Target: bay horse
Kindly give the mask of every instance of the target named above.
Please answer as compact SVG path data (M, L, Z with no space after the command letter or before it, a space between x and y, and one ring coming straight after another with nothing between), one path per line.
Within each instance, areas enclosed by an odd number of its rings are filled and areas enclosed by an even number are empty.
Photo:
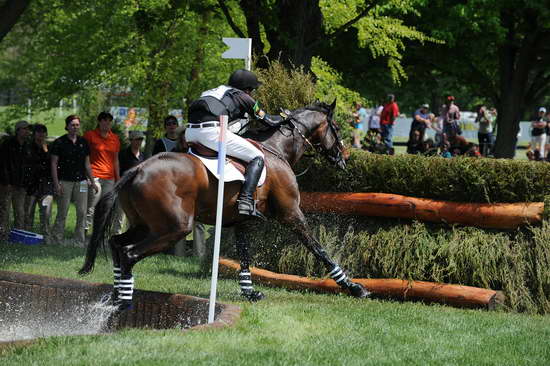
M164 153L154 156L128 171L117 183L112 191L104 196L96 207L92 235L86 254L85 263L78 273L82 275L92 271L99 246L107 240L116 204L120 204L129 221L129 229L124 233L112 236L109 241L113 261L114 279L113 302L120 310L131 306L133 287L132 270L135 264L144 258L167 250L176 242L186 237L192 230L194 221L212 225L215 223L218 180L204 166L198 158L188 153ZM255 191L259 210L268 218L273 218L285 225L291 227L314 256L324 264L332 278L353 297L365 298L369 293L362 285L352 282L336 262L330 258L322 246L312 235L300 206L300 195L296 178L291 166L297 163L308 148L313 148L340 168L345 168L344 149L338 127L333 120L335 101L330 105L320 102L293 111L281 126L249 134L263 147L267 172L265 183ZM250 263L249 245L246 233L248 221L255 218L239 215L236 206L236 201L242 182L228 182L224 190L223 226L235 226L236 247L240 262L239 283L242 295L252 302L264 297L262 293L253 289L249 267Z

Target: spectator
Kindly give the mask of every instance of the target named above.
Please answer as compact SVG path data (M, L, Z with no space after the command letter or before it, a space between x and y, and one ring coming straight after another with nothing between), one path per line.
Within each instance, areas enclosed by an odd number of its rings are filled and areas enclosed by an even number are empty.
M454 96L447 96L447 104L443 106L441 112L441 116L443 123L443 132L446 137L450 138L456 135L461 135L462 133L459 123L460 117L460 111L458 107L455 103L455 99Z
M94 185L97 186L97 192L95 190L88 190L87 218L86 229L92 226L95 207L102 196L108 193L113 189L115 182L119 180L119 163L118 156L120 149L120 142L119 137L111 130L113 117L110 113L102 112L97 117L98 123L98 127L93 130L87 131L84 136L88 143L90 151L90 163L94 179Z
M173 151L176 146L177 142L177 134L176 130L178 127L178 121L175 116L169 115L164 120L164 124L165 132L164 136L156 141L151 155L155 155L162 152L169 152Z
M365 108L358 102L354 102L354 110L352 114L353 116L353 122L352 124L354 129L353 132L353 142L352 146L356 148L361 148L361 143L360 143L364 126L368 123L368 114Z
M64 234L66 217L71 199L75 204L76 208L75 245L84 247L85 243L85 231L88 189L98 190L94 183L90 163L90 151L87 141L78 135L80 128L80 118L75 115L70 115L65 119L66 129L68 133L56 139L51 145L51 171L54 190L57 197L57 215L51 234L52 241L62 243Z
M450 149L450 144L448 141L444 141L441 148L441 156L445 158L451 158L452 156L451 152L449 151Z
M481 148L481 152L483 156L488 156L492 150L493 142L493 129L494 115L487 109L485 105L481 105L478 109L476 121L479 125L478 136L478 143Z
M25 121L18 121L15 126L15 135L4 140L0 149L0 157L2 169L1 175L4 188L4 199L1 218L3 226L3 235L7 236L9 229L9 208L10 202L13 207L15 228L24 229L25 221L25 206L26 190L28 183L28 178L25 173L25 166L27 162L28 152L28 146L27 141L29 134L29 124Z
M48 134L47 127L41 123L33 125L32 140L29 147L28 168L29 181L27 190L26 219L25 224L26 230L33 231L34 219L36 207L38 204L40 216L40 232L44 237L45 241L49 243L49 229L54 190L51 172L51 159L49 149L46 140Z
M393 94L389 94L387 99L387 103L385 104L381 113L380 121L381 125L381 129L383 141L389 151L393 151L393 127L395 123L395 120L399 114L399 109L397 104L395 101L395 97Z
M541 158L545 157L545 147L547 135L546 130L548 123L545 116L546 112L546 107L540 107L538 111L538 116L534 117L531 126L531 145L534 152L539 151L539 153Z
M430 115L428 114L430 107L428 104L423 104L413 113L413 119L411 125L411 129L409 133L409 141L411 142L411 146L414 146L416 144L421 145L425 138L426 132L426 128L431 127L430 119ZM413 154L417 154L414 151Z
M383 108L384 108L382 104L378 104L380 105L374 107L371 111L371 113L369 117L369 127L368 131L372 133L378 134L382 134L381 133L380 119Z
M418 130L412 130L411 128L411 131L409 135L409 139L407 143L407 153L412 154L416 154L421 153L422 145L421 132Z
M120 167L120 176L122 176L129 170L144 161L144 156L141 150L142 144L145 137L144 133L142 131L132 130L129 133L129 137L130 145L125 149L120 151L118 155ZM120 234L125 224L125 216L120 205L117 205L117 209L114 227L114 232Z
M444 139L443 132L443 125L442 118L440 117L436 117L435 114L431 113L430 112L429 117L430 122L429 127L434 130L435 134L434 139L434 147L439 148L443 146Z

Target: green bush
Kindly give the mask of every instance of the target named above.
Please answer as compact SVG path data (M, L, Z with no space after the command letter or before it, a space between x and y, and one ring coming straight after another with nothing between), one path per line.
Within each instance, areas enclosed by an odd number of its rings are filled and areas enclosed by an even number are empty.
M550 193L550 164L534 162L494 159L459 158L447 159L439 157L426 157L414 155L397 155L393 156L372 154L361 150L353 149L345 171L339 170L319 158L312 163L304 158L295 170L298 174L311 164L309 171L298 179L301 191L324 192L367 192L390 193L417 197L459 202L497 203L514 202L542 202Z

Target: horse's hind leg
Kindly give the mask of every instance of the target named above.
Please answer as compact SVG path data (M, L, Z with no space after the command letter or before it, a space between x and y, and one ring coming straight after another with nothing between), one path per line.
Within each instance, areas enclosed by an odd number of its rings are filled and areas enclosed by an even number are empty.
M241 290L241 295L250 301L257 301L262 299L265 297L263 293L253 289L251 274L249 269L250 263L249 244L249 240L247 236L246 224L240 224L235 229L235 234L237 255L240 259L239 283Z
M321 260L327 269L331 278L343 289L349 291L350 294L355 297L362 298L367 297L370 293L360 284L352 282L338 264L329 257L325 250L312 234L307 224L304 216L300 209L296 208L289 213L281 217L280 221L293 227L294 231L302 238L303 242L310 251L320 260Z
M124 301L127 298L131 299L133 292L133 278L131 268L126 265L123 268L121 260L124 246L137 242L142 237L147 235L148 229L144 226L135 226L130 228L124 233L111 237L109 241L113 263L113 272L114 278L112 300L115 305L120 306Z

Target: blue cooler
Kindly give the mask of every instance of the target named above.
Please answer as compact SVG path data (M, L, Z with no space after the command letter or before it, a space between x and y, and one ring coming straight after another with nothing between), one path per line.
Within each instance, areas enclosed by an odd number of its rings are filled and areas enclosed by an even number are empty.
M13 243L19 243L27 245L35 245L44 243L43 235L37 234L32 232L24 231L26 230L12 229L9 236L9 241Z

